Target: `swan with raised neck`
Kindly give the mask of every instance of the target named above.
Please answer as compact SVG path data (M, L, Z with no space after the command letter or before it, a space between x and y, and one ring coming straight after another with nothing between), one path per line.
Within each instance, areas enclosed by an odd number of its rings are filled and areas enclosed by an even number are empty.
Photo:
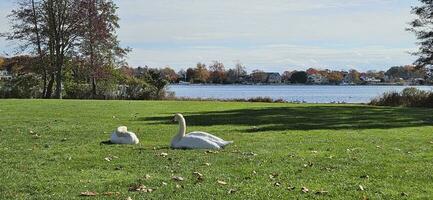
M179 129L177 134L173 138L171 142L171 148L184 149L219 149L223 148L227 145L232 143L232 141L225 141L222 139L209 133L196 131L186 134L186 123L185 119L182 114L177 113L174 117L173 121L179 123Z
M176 143L180 141L186 134L186 122L182 114L177 113L174 117L173 121L176 122L178 122L179 126L179 129L177 134L173 138L171 142L171 146L172 146Z

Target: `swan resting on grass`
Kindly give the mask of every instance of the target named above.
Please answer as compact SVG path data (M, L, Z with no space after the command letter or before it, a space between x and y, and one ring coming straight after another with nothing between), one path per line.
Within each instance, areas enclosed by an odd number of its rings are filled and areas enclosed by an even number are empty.
M223 148L227 145L233 143L232 141L225 141L222 139L211 134L204 132L193 132L186 134L186 123L184 117L180 114L175 114L173 122L179 122L179 131L177 135L172 139L171 144L171 148L178 149L219 149Z
M135 134L131 132L128 132L127 127L125 126L121 126L117 128L117 130L112 133L111 137L110 142L114 144L138 144L139 142L139 140Z

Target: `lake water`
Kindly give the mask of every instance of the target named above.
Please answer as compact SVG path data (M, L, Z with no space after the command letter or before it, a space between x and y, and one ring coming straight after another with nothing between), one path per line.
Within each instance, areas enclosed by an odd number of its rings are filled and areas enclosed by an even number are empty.
M410 86L329 86L307 85L169 85L169 91L175 92L176 97L200 98L231 99L239 98L246 99L256 97L269 97L273 99L283 99L287 101L298 101L312 103L326 103L335 102L358 103L367 103L373 98L385 92L392 91L400 91ZM423 90L432 91L433 87L431 86L415 86L415 87Z

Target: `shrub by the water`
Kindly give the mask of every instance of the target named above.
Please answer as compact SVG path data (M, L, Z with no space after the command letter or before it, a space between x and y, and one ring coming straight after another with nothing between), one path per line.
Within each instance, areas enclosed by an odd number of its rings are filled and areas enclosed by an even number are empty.
M417 107L433 107L433 92L431 91L426 91L420 90L416 88L407 88L400 92L387 92L380 96L374 99L370 102L370 105L383 106L396 106Z
M32 74L26 74L14 78L10 80L4 81L5 82L0 81L0 98L39 98L40 96L40 91L42 90L40 77L36 75Z

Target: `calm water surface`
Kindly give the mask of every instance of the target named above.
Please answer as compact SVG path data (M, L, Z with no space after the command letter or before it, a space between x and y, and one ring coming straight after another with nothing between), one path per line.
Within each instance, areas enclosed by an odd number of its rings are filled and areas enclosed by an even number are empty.
M240 98L246 99L256 97L270 97L274 99L283 99L287 101L302 101L310 103L326 103L335 102L358 103L367 103L373 98L387 91L400 91L410 86L324 86L294 85L169 85L169 91L175 92L176 97L203 98L229 99ZM433 86L414 86L420 89L429 91L433 90Z

